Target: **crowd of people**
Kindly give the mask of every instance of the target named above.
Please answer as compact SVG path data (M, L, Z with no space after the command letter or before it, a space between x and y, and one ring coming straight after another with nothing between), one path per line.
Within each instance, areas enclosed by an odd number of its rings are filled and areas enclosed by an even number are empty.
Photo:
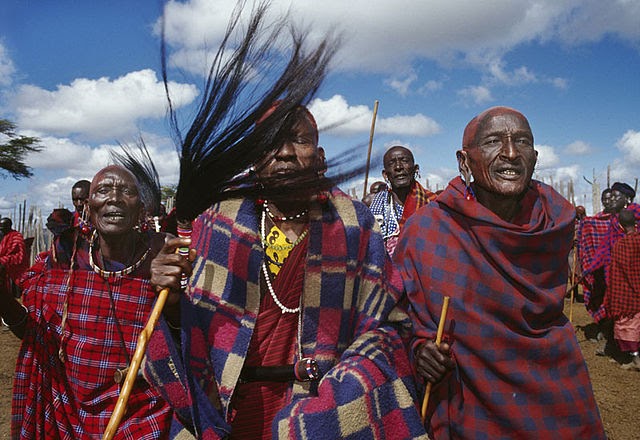
M625 182L615 182L611 187L604 190L601 196L603 210L592 216L586 216L578 222L577 233L577 249L579 258L581 275L579 279L583 287L585 305L598 329L595 339L600 342L595 354L602 356L609 356L618 361L623 368L640 371L640 275L637 268L640 255L637 243L638 225L640 218L640 205L633 203L637 192Z
M638 367L640 320L637 265L640 243L637 231L640 209L631 186L616 182L607 194L604 212L576 221L576 209L551 187L532 178L537 159L532 128L523 113L508 107L492 107L473 117L464 129L460 149L454 152L460 173L437 195L419 184L419 168L410 149L396 144L384 153L382 177L364 203L345 194L333 183L315 119L304 103L317 88L332 53L326 40L308 59L296 52L289 65L304 79L283 73L271 98L224 133L228 145L264 145L240 175L245 185L231 185L191 223L191 237L173 235L185 230L183 219L161 211L151 220L145 216L145 180L125 164L105 166L90 180L79 181L71 190L74 211L55 209L46 221L54 237L50 249L36 256L34 265L26 268L23 241L8 219L0 219L0 316L22 343L16 364L11 423L12 439L96 439L107 430L126 384L132 390L113 439L542 439L546 438L600 440L607 438L573 327L563 312L575 228L586 302L606 341L628 355L631 367ZM215 100L218 84L210 78L199 114L187 137L207 144L220 112L234 108L233 89L220 104ZM138 340L157 300L168 292L155 329L149 338L141 371L126 379ZM265 9L258 9L243 46L224 67L224 86L243 83L233 72L255 72L243 62ZM197 202L211 188L196 178ZM181 180L196 168L181 169Z
M576 222L576 209L550 187L532 178L537 156L529 123L522 113L502 106L488 109L468 122L457 157L460 173L438 197L419 185L413 155L407 147L393 146L384 155L382 176L389 183L374 195L370 208L334 187L323 187L326 162L313 115L300 106L268 155L258 165L258 178L268 184L274 175L317 176L317 184L265 198L235 198L215 204L196 219L192 238L177 238L146 226L136 176L122 166L110 165L97 173L76 213L58 208L46 222L55 237L50 250L37 256L35 265L16 276L15 267L1 259L3 279L0 309L5 324L23 341L17 364L12 413L12 438L99 438L113 411L135 345L159 289L171 291L115 438L484 438L606 438L583 358L563 308L573 230L578 227L579 257L590 310L605 310L603 317L611 321L611 340L638 367L638 222L639 209L630 186L616 182L603 212ZM441 345L434 343L445 296L452 298ZM13 242L11 224L2 219L3 249ZM432 388L424 424L419 410L428 382ZM191 247L188 259L175 253L177 247ZM599 271L604 297L596 304ZM7 283L10 279L20 288L20 300ZM180 286L183 274L189 276L186 290ZM72 196L84 197L74 185Z

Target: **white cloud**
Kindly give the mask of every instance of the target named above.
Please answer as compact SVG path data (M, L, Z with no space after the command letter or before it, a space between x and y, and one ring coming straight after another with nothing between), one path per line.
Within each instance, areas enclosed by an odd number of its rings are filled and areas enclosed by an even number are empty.
M625 160L636 164L640 164L640 132L632 130L628 130L617 142L616 144L619 150L625 154Z
M458 95L465 100L470 99L476 104L483 104L492 101L493 99L491 92L487 87L483 86L469 86L458 91Z
M406 96L409 92L409 88L418 78L415 72L410 72L404 79L394 78L386 80L385 83L402 96Z
M503 57L519 45L538 41L543 43L561 41L565 46L598 40L609 33L638 44L640 37L640 3L628 0L503 0L468 1L430 0L426 1L404 0L373 3L369 0L325 0L321 9L313 0L274 0L271 15L290 11L294 22L302 25L313 24L311 40L334 28L344 33L343 47L338 55L337 70L393 73L410 70L415 59L427 59L449 67L462 64L484 71L487 88L497 83L515 86L539 82L563 90L569 85L567 79L544 74L526 65L509 67ZM192 72L202 73L201 52L218 46L235 3L218 0L193 0L183 3L171 0L164 9L167 13L166 38L175 51L169 56L172 63ZM409 86L420 79L416 73L416 77L394 78L387 83L402 95L409 94ZM478 95L482 90L467 89L479 103L487 102L488 95ZM432 89L423 87L422 92Z
M585 155L591 153L593 149L590 144L580 140L576 140L578 141L573 142L566 147L565 152L571 155Z
M55 91L50 91L31 85L21 86L13 100L18 125L23 129L29 129L56 136L66 136L78 134L88 138L103 139L114 139L137 133L137 121L146 118L163 118L166 112L166 98L163 84L152 70L147 69L129 73L113 80L106 77L95 80L83 78L76 79L69 85L59 85ZM196 87L188 84L173 83L169 85L175 108L191 103L198 94Z
M433 92L442 89L444 84L443 81L429 80L419 89L419 92L425 94L423 93Z
M310 103L309 107L317 121L319 128L331 134L340 135L351 135L359 133L369 132L374 111L365 105L349 105L344 97L340 95L335 95L327 100L315 99ZM376 133L397 134L421 136L427 136L438 133L441 129L438 123L431 118L420 113L413 115L396 115L384 118L378 113L376 121Z
M13 79L13 75L15 72L15 66L6 49L0 40L0 86L7 86L11 84Z
M555 152L554 148L550 146L542 145L535 145L535 149L538 153L538 157L536 165L536 170L543 170L551 168L556 166L560 161L559 156Z

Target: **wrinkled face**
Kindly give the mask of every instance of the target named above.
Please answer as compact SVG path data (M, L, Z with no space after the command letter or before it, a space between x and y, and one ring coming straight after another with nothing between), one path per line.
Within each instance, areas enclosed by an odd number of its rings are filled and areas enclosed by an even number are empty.
M603 208L603 212L608 213L609 213L613 212L612 208L612 192L610 190L602 192L601 200Z
M609 212L620 212L620 210L624 209L629 202L628 196L624 194L617 190L611 190L611 196L609 204Z
M317 146L318 138L317 128L302 114L288 132L283 134L279 141L281 144L279 148L267 156L256 165L257 175L260 179L267 181L272 178L276 178L285 185L289 176L293 182L308 172L312 176L317 176L322 169L324 161L324 150Z
M524 193L527 189L531 179L537 159L532 132L526 119L515 113L509 112L489 117L478 129L475 144L459 152L458 159L461 170L469 170L473 176L477 188L492 194L507 197L515 197Z
M116 166L110 166L97 173L91 184L88 205L91 221L101 235L120 235L131 231L137 224L142 211L142 206L135 179L126 169Z
M407 149L403 147L393 147L386 152L383 161L384 168L382 172L383 176L388 179L393 190L409 187L413 182L415 177L415 173L418 167L415 165L412 153Z
M75 208L76 212L81 213L83 209L85 201L87 200L89 195L87 190L81 187L76 187L72 189L72 201Z

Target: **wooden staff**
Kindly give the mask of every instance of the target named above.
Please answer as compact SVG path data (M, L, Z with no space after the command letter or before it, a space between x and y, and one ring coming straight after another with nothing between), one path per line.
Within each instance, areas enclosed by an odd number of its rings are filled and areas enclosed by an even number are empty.
M438 348L441 342L442 336L444 330L450 297L445 295L444 299L440 319L438 325L436 339L435 343ZM422 423L424 424L426 416L427 407L432 386L432 382L428 382L426 388L425 394L422 405L421 412Z
M114 436L122 419L126 412L128 399L132 390L134 384L143 358L145 354L148 343L165 304L170 289L164 288L159 294L147 323L138 337L137 346L127 372L126 378L120 391L119 397L106 429L103 435L103 440L111 440Z
M368 152L366 166L365 178L364 182L363 199L367 195L368 179L369 172L370 166L370 159L372 150L372 146L376 120L379 103L377 99L374 104L374 108L371 126L370 131L370 135L368 148Z
M575 283L577 263L577 246L574 246L573 253L572 261L571 282L572 287ZM572 323L572 316L574 296L575 288L572 288L570 292L570 300L569 319Z

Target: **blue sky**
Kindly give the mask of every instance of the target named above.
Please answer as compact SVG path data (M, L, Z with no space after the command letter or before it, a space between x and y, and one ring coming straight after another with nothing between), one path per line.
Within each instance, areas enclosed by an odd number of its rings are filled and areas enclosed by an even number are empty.
M373 147L377 155L393 144L409 146L432 189L441 188L458 173L455 155L466 123L477 113L496 104L519 108L530 120L539 157L535 176L548 182L573 182L577 201L593 213L591 187L582 177L595 178L600 190L605 187L609 165L612 181L626 181L633 186L640 170L640 2L620 0L522 0L466 1L444 0L345 1L273 0L273 13L289 9L294 22L311 26L318 35L333 27L343 32L344 45L325 84L310 107L322 129L343 118L351 122L321 133L320 140L329 157L349 148L361 148L364 163L374 102L380 100ZM131 143L141 134L150 149L164 185L177 182L177 158L165 120L166 103L160 76L160 54L157 24L164 7L166 12L172 88L177 103L186 114L199 97L206 48L216 48L235 2L218 0L171 1L163 7L160 1L69 1L4 0L0 24L0 117L16 122L20 134L39 137L46 150L27 158L35 177L19 181L1 179L0 214L11 215L16 204L26 200L46 213L59 205L71 207L70 187L78 178L90 178L109 161L108 151L122 142ZM362 194L362 180L345 185ZM381 178L379 166L371 170L369 181Z

